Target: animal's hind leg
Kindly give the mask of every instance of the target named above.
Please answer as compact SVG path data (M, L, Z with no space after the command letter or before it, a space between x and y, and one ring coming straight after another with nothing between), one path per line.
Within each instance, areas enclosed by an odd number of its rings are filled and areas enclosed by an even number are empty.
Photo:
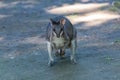
M54 62L52 51L52 47L50 42L47 42L48 52L49 57L49 61L48 65L51 66L53 66Z
M76 39L75 39L71 41L71 47L72 53L70 57L72 63L76 63L75 55L76 51Z

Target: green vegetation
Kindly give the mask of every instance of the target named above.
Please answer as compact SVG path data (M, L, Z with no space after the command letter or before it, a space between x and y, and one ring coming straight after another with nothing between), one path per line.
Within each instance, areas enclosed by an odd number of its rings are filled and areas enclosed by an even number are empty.
M120 44L120 40L115 40L114 43Z
M112 7L111 6L109 10L112 11L119 12L120 14L120 0L115 0Z
M119 9L113 6L112 7L111 6L109 10L112 11L119 11Z
M120 9L120 1L115 1L114 4L115 7L119 9Z

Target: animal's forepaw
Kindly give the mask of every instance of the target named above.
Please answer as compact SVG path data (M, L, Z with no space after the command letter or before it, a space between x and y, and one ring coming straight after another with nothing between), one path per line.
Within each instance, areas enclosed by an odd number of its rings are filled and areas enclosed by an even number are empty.
M55 62L53 61L49 61L48 66L52 67L53 65L54 67Z
M77 61L74 59L72 59L71 62L73 64L77 64Z

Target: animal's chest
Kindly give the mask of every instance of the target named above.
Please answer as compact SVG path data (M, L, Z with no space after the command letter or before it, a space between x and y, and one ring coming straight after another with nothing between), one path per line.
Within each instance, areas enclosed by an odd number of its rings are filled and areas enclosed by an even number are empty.
M54 45L56 48L60 48L64 47L64 46L66 42L66 41L63 37L57 38L58 37L53 37L53 41L52 41Z

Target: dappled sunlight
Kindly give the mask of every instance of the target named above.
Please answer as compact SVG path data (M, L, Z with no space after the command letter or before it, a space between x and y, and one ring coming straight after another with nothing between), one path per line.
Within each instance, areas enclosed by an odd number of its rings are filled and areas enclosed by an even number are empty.
M69 15L68 18L70 18L72 20L73 24L77 24L83 22L86 24L83 26L87 26L83 28L89 29L89 28L94 26L97 25L104 23L110 20L119 18L120 16L120 15L114 14L109 13L109 12L102 11L100 12L101 11L97 12L87 13L86 15L80 16L79 15L74 18L71 18Z
M106 20L113 19L119 17L118 15L107 13L109 12L100 11L102 12L98 11L100 12L93 12L89 13L84 16L76 16L78 17L74 19L75 22L79 21L83 22L81 21L87 22L92 21L96 21L99 20L97 21L102 20Z
M107 46L111 46L113 45L109 42L96 42L92 43L88 43L84 45L81 46L84 47L97 47L95 48L99 47L103 47L102 48Z
M17 1L10 3L5 3L1 1L0 4L0 8L9 8L13 7L20 2L18 1Z
M0 2L0 8L6 7L8 5L2 2Z
M6 15L0 14L0 19L1 19L12 16L13 15Z
M81 2L89 2L91 0L81 0Z
M44 39L39 37L40 36L36 36L32 37L29 37L24 39L21 43L26 43L29 44L27 43L34 44L41 44L45 43L45 40Z
M0 37L0 41L2 41L4 38L5 37Z
M75 14L73 13L84 12L93 10L106 6L108 6L108 3L103 3L99 4L95 3L90 3L92 4L80 4L66 5L65 4L61 7L57 7L52 9L46 9L47 12L53 14L68 14L72 13Z
M98 10L109 5L108 3L90 3L88 4L76 4L70 5L66 4L68 5L65 4L61 7L56 7L52 9L47 9L46 11L49 13L53 14L64 15L68 18L70 19L73 24L77 24L84 23L84 24L83 28L86 29L88 29L97 25L99 25L114 19L116 19L120 17L120 15L115 14L102 10L103 11Z
M120 15L109 13L111 12L107 12L101 11L102 12L99 11L97 12L95 12L89 13L84 16L78 16L75 18L70 20L74 21L72 22L75 24L83 22L86 24L83 26L87 26L83 28L89 29L90 27L104 23L110 20L120 18Z
M14 59L21 54L16 50L14 50L12 51L8 54L4 54L3 57L9 59Z
M25 4L25 5L21 7L28 8L32 8L34 4L38 4L38 1L34 1L30 0L28 1L16 1L5 3L7 2L1 1L0 2L0 8L12 8L19 4L19 3L24 4Z

